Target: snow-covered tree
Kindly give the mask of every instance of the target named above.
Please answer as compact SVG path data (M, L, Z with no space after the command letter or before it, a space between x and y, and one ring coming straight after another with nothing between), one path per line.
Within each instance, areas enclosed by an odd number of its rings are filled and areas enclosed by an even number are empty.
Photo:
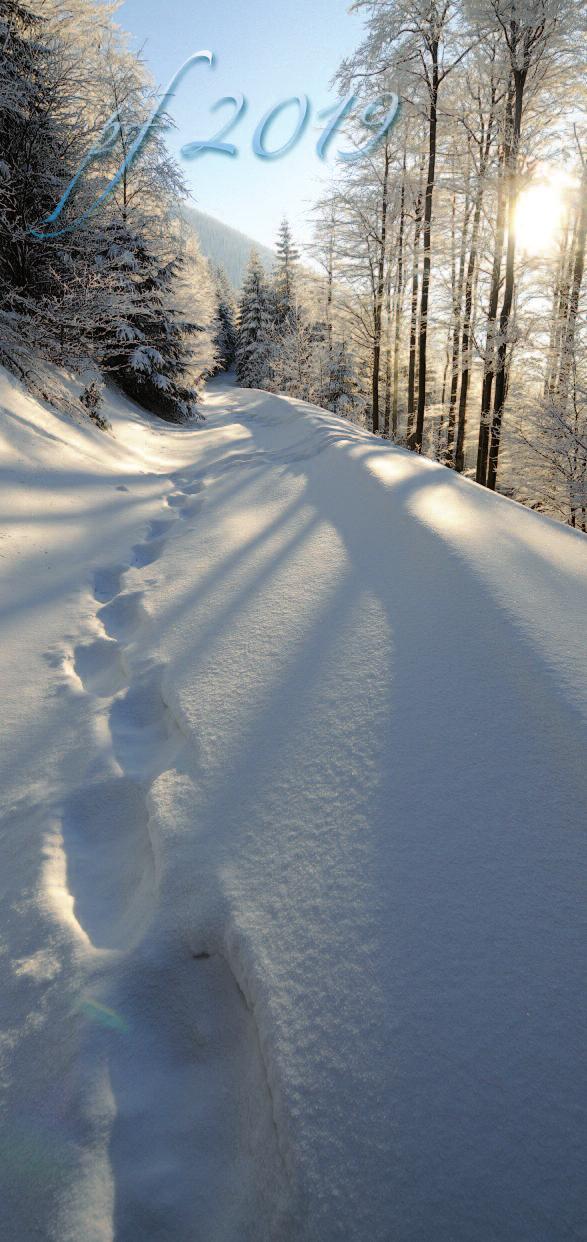
M0 225L0 295L5 331L10 322L5 316L20 317L22 321L15 331L26 335L26 318L31 316L41 302L58 303L72 271L67 248L52 241L35 238L30 232L53 207L67 184L71 171L71 134L64 125L61 109L58 51L51 43L49 23L30 6L17 0L0 0Z
M359 393L355 370L354 361L345 341L334 342L329 359L326 390L323 399L320 403L337 415L347 418L352 421L358 421L364 406Z
M294 242L290 226L285 217L280 226L276 248L277 259L275 264L273 285L274 289L275 321L278 329L282 329L289 318L295 316L297 295L297 266L300 256Z
M256 252L252 251L240 299L238 337L236 353L236 371L239 384L244 387L267 387L270 381L273 350L272 337L272 297L260 260Z
M316 329L308 320L300 303L290 307L287 318L280 327L274 330L273 341L274 345L272 367L272 387L277 391L307 401L319 400L320 390L319 353L323 351L322 335L316 333Z
M175 287L182 268L182 259L176 258L163 263L148 242L122 226L112 231L106 258L109 276L113 282L120 313L105 332L102 344L102 359L106 368L113 373L119 386L146 408L170 421L183 421L195 413L196 394L189 381L191 335L198 331L198 325L183 318L176 304Z
M211 371L215 357L210 325L198 322L182 303L182 289L189 263L173 221L183 182L165 144L166 118L159 120L138 158L125 170L99 211L91 210L127 157L133 137L154 108L156 93L140 60L129 50L125 34L112 23L117 3L89 4L82 0L0 0L0 320L2 357L25 374L22 357L35 349L51 359L84 369L88 356L115 374L122 387L165 417L184 417L193 407L193 377ZM103 154L88 162L85 157L101 140L108 119L113 140ZM64 208L54 224L48 218L67 188L73 184ZM81 165L84 175L72 181Z
M235 364L238 332L237 331L234 301L225 271L222 267L216 266L213 273L217 306L216 305L214 340L218 369L229 372Z
M202 255L198 241L194 234L186 231L183 224L177 221L177 229L172 230L173 247L181 258L182 266L180 275L173 292L173 299L176 310L186 323L198 326L196 330L189 333L189 359L188 374L192 385L197 391L206 379L217 372L219 358L216 340L217 326L217 297L214 277L208 260Z

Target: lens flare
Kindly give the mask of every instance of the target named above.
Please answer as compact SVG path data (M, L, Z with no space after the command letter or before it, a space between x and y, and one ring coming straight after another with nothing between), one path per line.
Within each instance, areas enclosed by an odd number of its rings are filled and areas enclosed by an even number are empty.
M121 1033L126 1034L129 1030L129 1026L125 1019L118 1013L92 998L88 998L81 1002L79 1008L86 1018L103 1026Z
M516 208L516 235L519 247L529 255L545 254L553 249L559 236L564 210L564 186L560 178L552 178L551 180L533 184L523 191L519 196Z

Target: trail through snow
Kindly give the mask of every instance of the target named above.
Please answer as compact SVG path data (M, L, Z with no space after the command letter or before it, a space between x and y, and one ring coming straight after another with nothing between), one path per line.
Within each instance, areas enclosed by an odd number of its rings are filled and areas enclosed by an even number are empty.
M192 430L167 428L118 397L109 401L115 439L56 415L2 378L4 537L0 550L8 571L1 623L6 678L1 856L4 1131L1 1242L138 1242L550 1242L587 1238L585 1175L585 874L587 670L583 643L587 580L585 539L306 405L215 381L206 396L207 423Z

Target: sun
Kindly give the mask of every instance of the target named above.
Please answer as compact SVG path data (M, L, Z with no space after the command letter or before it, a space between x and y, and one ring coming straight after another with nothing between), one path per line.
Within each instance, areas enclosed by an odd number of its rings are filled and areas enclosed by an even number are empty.
M546 254L553 250L559 235L565 206L563 177L553 177L547 181L543 181L532 184L520 194L516 208L516 237L521 249L530 255Z

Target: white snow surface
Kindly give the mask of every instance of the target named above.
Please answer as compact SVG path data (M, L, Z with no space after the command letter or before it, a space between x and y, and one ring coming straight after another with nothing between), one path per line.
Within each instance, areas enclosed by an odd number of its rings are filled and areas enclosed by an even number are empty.
M305 404L216 381L208 386L203 426L170 428L111 392L106 409L113 436L41 405L0 373L2 753L1 914L3 1131L1 1140L0 1235L3 1242L560 1242L587 1238L585 986L587 540L581 536Z

